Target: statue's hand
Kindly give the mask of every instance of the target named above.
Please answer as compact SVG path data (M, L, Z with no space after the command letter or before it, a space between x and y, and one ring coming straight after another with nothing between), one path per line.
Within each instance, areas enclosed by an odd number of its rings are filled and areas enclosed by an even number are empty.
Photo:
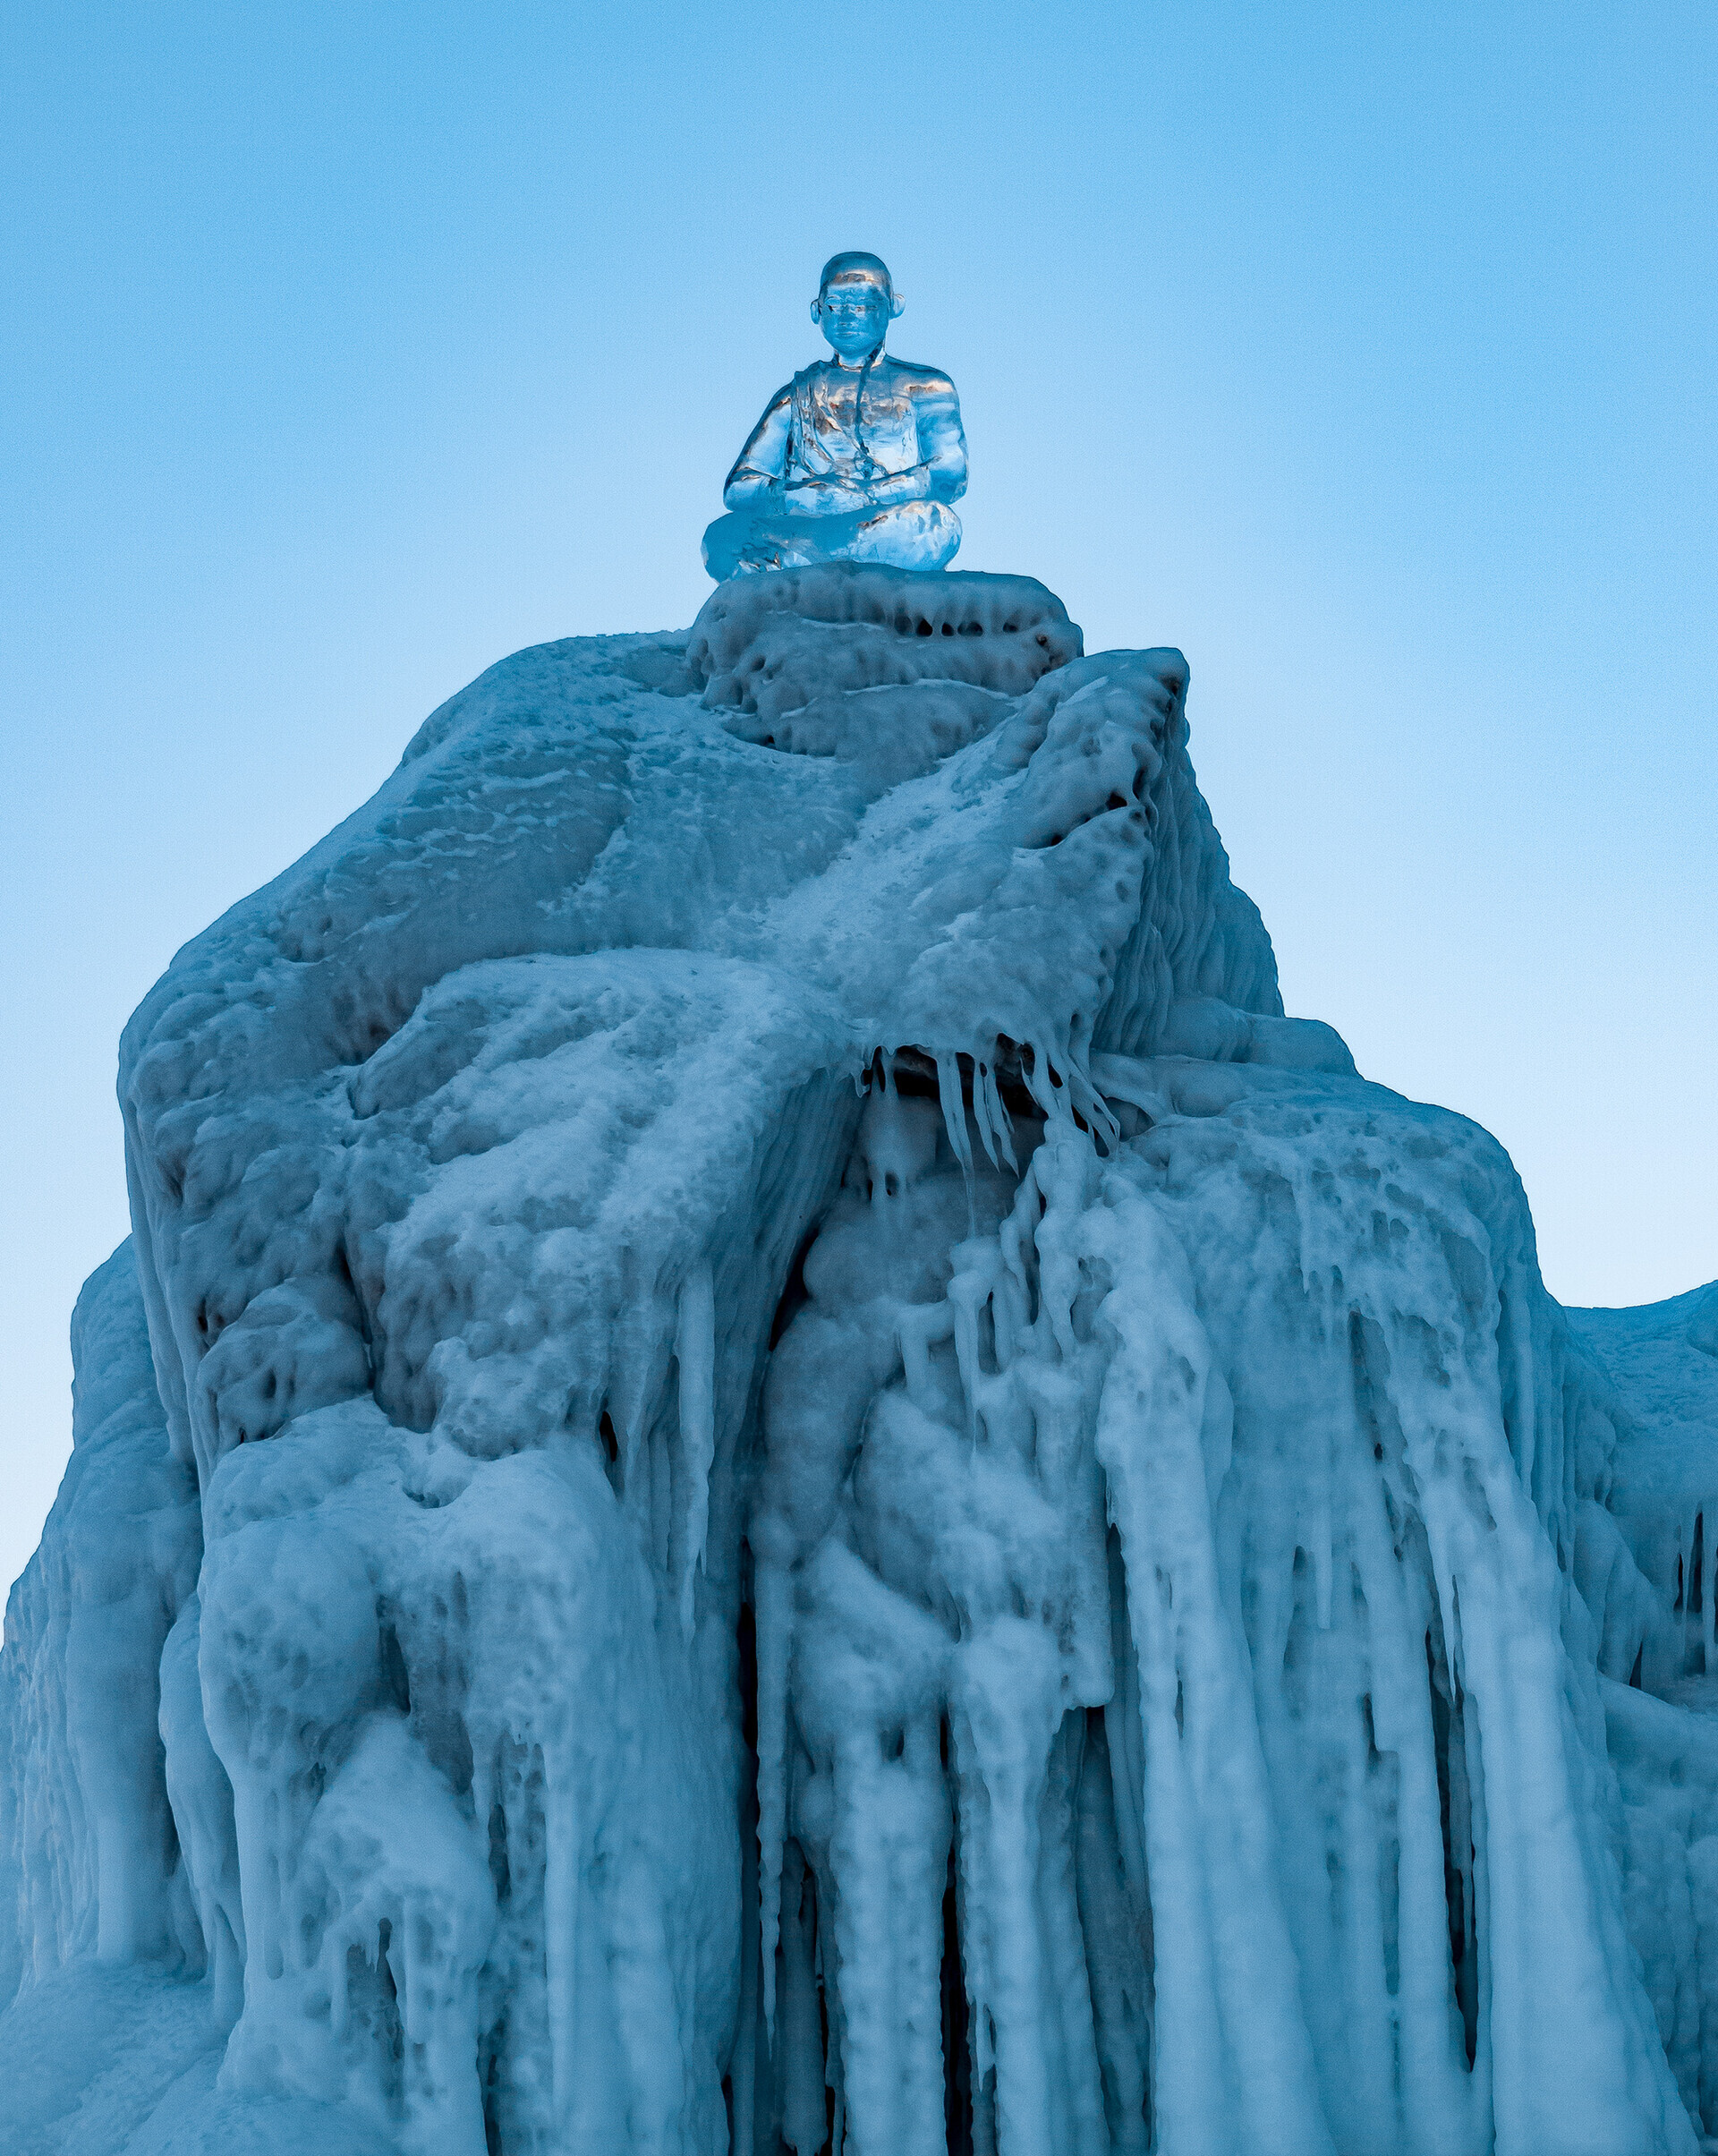
M858 511L870 505L868 493L841 479L831 477L816 477L791 482L786 490L787 506L810 515L835 515Z
M928 465L923 462L899 472L879 474L876 484L866 492L865 502L868 507L890 507L931 498L935 494L934 475Z

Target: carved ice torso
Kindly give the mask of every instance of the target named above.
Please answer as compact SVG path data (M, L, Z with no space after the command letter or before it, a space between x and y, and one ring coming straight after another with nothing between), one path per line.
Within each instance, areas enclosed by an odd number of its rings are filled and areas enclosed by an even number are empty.
M817 363L795 375L791 387L792 419L786 478L863 477L865 470L855 409L872 470L884 473L907 470L921 462L914 390L923 380L924 371L884 356L863 372L829 362Z

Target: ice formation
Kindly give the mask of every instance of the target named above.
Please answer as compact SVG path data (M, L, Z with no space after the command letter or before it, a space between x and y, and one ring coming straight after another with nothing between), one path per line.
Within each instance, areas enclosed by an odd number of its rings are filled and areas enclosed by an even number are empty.
M1680 2156L1718 2130L1718 1288L1646 1314L1562 1313L1540 1284L1525 1198L1504 1153L1475 1125L1365 1082L1331 1028L1283 1016L1269 938L1229 871L1187 759L1185 661L1169 650L1086 655L1059 602L1030 580L831 566L724 584L687 635L575 640L516 654L435 712L371 803L183 951L128 1027L121 1057L134 1233L79 1302L76 1449L40 1550L13 1592L1 1668L1 2147L11 2156L186 2156L207 2148L436 2156L931 2155Z

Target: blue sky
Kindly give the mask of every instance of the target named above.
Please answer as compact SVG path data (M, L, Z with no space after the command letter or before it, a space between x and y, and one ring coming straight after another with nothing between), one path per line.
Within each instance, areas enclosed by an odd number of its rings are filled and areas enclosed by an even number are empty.
M1178 643L1192 660L1193 752L1220 830L1276 940L1288 1008L1335 1022L1370 1077L1475 1115L1510 1146L1533 1200L1548 1284L1568 1301L1651 1300L1718 1274L1714 987L1718 13L1711 5L293 5L97 7L8 8L0 103L0 719L6 764L0 1176L1 1573L26 1556L68 1444L66 1319L79 1282L126 1230L113 1052L123 1018L183 941L296 856L382 780L424 712L506 651L554 635L685 624L708 590L696 551L727 463L770 390L820 349L804 309L823 257L847 245L884 252L908 302L893 349L948 368L961 388L974 467L961 566L1041 575L1101 646Z

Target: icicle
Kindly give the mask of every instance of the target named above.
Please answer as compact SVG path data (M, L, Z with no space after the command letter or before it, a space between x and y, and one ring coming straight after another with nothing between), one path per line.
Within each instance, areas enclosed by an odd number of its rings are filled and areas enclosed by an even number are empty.
M577 2038L580 1871L583 1853L576 1821L576 1799L571 1785L561 1789L546 1757L543 1905L543 1941L551 2071L551 2096L556 2121L564 2128L570 2117L574 2096ZM566 1817L556 1818L555 1798L566 1805Z
M1377 1747L1398 1761L1393 1826L1398 1837L1397 1888L1398 1990L1394 2002L1404 2117L1424 2123L1425 2149L1459 2152L1472 2145L1471 2089L1451 2030L1452 1986L1438 1784L1429 1677L1422 1645L1430 1617L1429 1584L1421 1573L1407 1574L1392 1547L1381 1484L1350 1456L1348 1516L1369 1623L1370 1694Z
M783 1952L783 1990L780 2028L776 2046L784 2139L798 2156L816 2156L827 2136L824 2065L814 1959L816 1928L814 1885L796 1844L789 1844L783 1870L779 1906Z
M1104 2111L1093 2001L1076 1882L1075 1795L1082 1768L1084 1715L1076 1710L1066 1716L1051 1746L1039 1823L1037 1902L1044 1930L1048 1992L1039 2017L1052 2065L1055 2144L1075 2156L1111 2156Z
M758 1885L756 1854L745 1835L742 1862L743 1939L739 2012L731 2072L732 2147L736 2156L754 2156L756 2146L760 2015L759 1958L761 1943L759 1927L743 1919L755 1906Z
M400 2007L403 2031L408 2042L421 2046L432 2036L435 1955L429 1924L414 1921L414 1911L408 1903L402 1910L395 1939L390 1940L390 1960L397 1960L400 1974Z
M969 1180L974 1167L957 1056L940 1053L937 1059L939 1095L951 1148Z
M1022 1351L1030 1334L1030 1313L1024 1284L1008 1258L1000 1236L990 1247L992 1252L991 1306L995 1354L999 1369L1008 1369Z
M1161 2145L1329 2150L1307 2032L1298 2007L1297 1966L1274 1878L1269 1837L1259 1832L1271 1807L1244 1652L1222 1599L1205 1459L1206 1386L1212 1373L1212 1346L1195 1307L1186 1257L1151 1204L1122 1202L1086 1216L1086 1248L1102 1255L1118 1283L1103 1308L1118 1337L1100 1411L1097 1443L1126 1567L1127 1598L1139 1671L1145 1777L1144 1826L1158 1952L1155 2110ZM1049 1272L1045 1243L1062 1221L1067 1177L1040 1236L1041 1261ZM1064 1281L1072 1273L1070 1252L1059 1261Z
M988 1071L986 1065L975 1061L974 1069L972 1112L985 1154L992 1167L999 1166L996 1131L993 1128L986 1081Z
M989 2007L995 2023L999 2109L1014 2127L1009 2140L1023 2156L1049 2156L1052 2147L1049 2060L1041 2018L1041 2006L1053 1994L1050 1971L1046 1970L1036 1912L1036 1836L1024 1813L1023 1793L999 1788L991 1791L993 1880L990 1914L997 1942L992 1966L994 1988Z
M1483 1737L1466 1696L1466 1664L1459 1590L1452 1579L1445 1606L1446 1649L1453 1714L1459 1709L1462 1746L1460 1760L1465 1793L1466 1823L1459 1829L1452 1817L1450 1836L1465 1891L1468 1951L1477 1952L1476 2048L1471 2069L1476 2110L1485 2118L1493 2112L1495 2061L1492 2022L1493 1974L1491 1952L1479 1950L1479 1942L1492 1939L1493 1918Z
M774 2041L776 2012L776 1957L787 1804L787 1700L793 1622L793 1589L790 1569L794 1553L792 1530L778 1514L766 1513L758 1514L753 1527L753 1589L757 1666L757 1724L761 1989L766 2031Z
M1120 1124L1077 1058L1070 1059L1067 1090L1073 1110L1101 1140L1105 1154L1112 1152L1120 1141Z
M1038 1274L1035 1233L1040 1210L1040 1196L1033 1163L1029 1162L1010 1212L998 1228L999 1246L1007 1274L1016 1291L1014 1307L1018 1310L1022 1333L1031 1328L1031 1312L1036 1291Z
M930 1349L954 1335L956 1321L954 1308L946 1300L935 1303L901 1306L897 1314L897 1334L908 1396L924 1413L935 1415L940 1408L940 1395L931 1365Z
M690 1642L694 1626L693 1589L696 1572L702 1568L709 1517L709 1480L714 1457L715 1315L712 1273L708 1257L693 1265L681 1288L675 1345L679 1377L680 1467L685 1479L681 1510L679 1606L683 1636Z
M343 1934L331 1926L325 1939L324 1948L330 2006L330 2032L336 2041L344 2040L348 2027L349 1998L347 1960L347 1943Z
M1536 1497L1535 1477L1540 1471L1538 1443L1538 1401L1535 1379L1531 1316L1517 1305L1507 1278L1498 1284L1499 1310L1506 1315L1514 1367L1507 1376L1514 1389L1517 1419L1520 1428L1521 1454L1518 1466L1521 1483L1531 1499ZM1550 1487L1544 1489L1544 1504L1547 1513L1557 1509L1561 1492Z
M1331 1627L1335 1564L1331 1495L1335 1469L1333 1455L1336 1431L1350 1420L1346 1370L1340 1388L1333 1376L1327 1388L1331 1396L1323 1419L1323 1457L1315 1478L1312 1499L1314 1544L1310 1554L1314 1561L1317 1621L1321 1632L1329 1632Z
M948 1284L947 1298L952 1315L952 1329L967 1412L967 1435L976 1438L979 1399L985 1382L980 1349L980 1319L991 1296L990 1268L984 1265L987 1244L976 1241L960 1247L955 1254L957 1268Z
M1049 1058L1038 1042L1029 1042L1024 1044L1022 1057L1023 1076L1028 1090L1047 1119L1051 1121L1067 1119L1066 1090L1052 1082Z
M665 1379L678 1312L655 1281L642 1276L635 1253L630 1248L622 1249L619 1271L620 1307L613 1334L608 1405L616 1436L625 1505L643 1548L649 1553L653 1538L652 1469L649 1455L651 1406Z
M994 1072L987 1062L974 1061L972 1112L988 1158L993 1167L999 1167L1005 1160L1009 1170L1018 1173L1017 1163L1012 1142L1012 1121L1001 1099Z

